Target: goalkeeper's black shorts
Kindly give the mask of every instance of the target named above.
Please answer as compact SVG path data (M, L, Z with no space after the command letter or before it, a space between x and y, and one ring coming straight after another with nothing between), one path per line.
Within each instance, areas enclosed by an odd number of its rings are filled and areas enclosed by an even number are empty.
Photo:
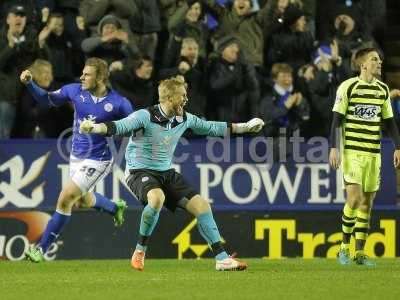
M132 169L126 181L128 186L135 196L143 205L147 205L147 194L151 189L159 188L165 193L165 199L164 206L170 210L175 211L177 207L185 208L186 204L191 198L199 193L190 185L186 182L182 175L175 171L175 169L170 169L166 171L160 171L145 169Z

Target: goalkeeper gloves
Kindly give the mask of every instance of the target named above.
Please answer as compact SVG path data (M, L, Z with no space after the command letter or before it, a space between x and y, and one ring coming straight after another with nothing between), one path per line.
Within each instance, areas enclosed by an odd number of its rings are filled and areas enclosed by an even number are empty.
M92 120L85 120L80 123L80 130L78 130L82 133L83 133L102 134L104 134L103 135L107 133L107 128L105 124L103 123L97 124Z
M264 121L259 118L254 118L249 121L245 123L236 123L235 126L236 124L235 132L233 133L241 134L246 133L250 133L259 132L262 128L264 125Z

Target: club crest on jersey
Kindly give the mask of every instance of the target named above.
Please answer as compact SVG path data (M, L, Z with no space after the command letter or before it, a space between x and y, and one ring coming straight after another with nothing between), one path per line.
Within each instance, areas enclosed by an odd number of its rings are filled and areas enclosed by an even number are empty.
M362 119L366 119L366 120L375 118L379 112L379 108L377 106L371 105L356 105L354 111L354 116L355 116Z
M110 103L106 103L104 106L104 110L107 112L111 112L113 109L113 105Z

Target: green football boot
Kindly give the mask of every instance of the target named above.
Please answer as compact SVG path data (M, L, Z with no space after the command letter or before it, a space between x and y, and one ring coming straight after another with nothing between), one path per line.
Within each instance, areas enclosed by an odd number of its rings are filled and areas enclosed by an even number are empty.
M340 264L343 265L347 265L351 264L351 262L350 251L347 249L340 249L340 251L338 253L337 258Z
M363 265L369 267L375 267L376 265L375 261L371 260L368 256L361 252L355 254L354 260L357 265Z
M40 263L40 262L44 261L44 255L41 247L33 246L35 245L30 245L28 249L25 253L25 256L26 260L36 263Z
M125 201L123 200L116 200L115 203L117 207L116 213L115 214L113 218L114 222L114 225L117 227L121 226L124 222L124 215L125 211L127 208L128 207Z

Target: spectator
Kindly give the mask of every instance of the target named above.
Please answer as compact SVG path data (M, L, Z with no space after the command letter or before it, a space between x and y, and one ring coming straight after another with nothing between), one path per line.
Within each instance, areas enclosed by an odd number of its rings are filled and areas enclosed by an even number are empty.
M299 67L309 62L313 48L314 39L307 26L305 14L301 9L293 5L289 5L284 11L283 20L283 24L280 30L273 34L272 39L272 44L269 53L269 63L272 64L280 62L288 63L297 73Z
M274 83L271 93L261 100L261 115L267 125L264 132L266 136L277 137L284 136L288 138L293 135L294 131L298 130L303 123L309 120L310 116L309 111L309 105L307 99L299 92L294 88L293 81L293 70L290 65L283 63L277 63L272 66L271 75Z
M151 57L147 56L143 56L132 61L127 64L123 64L121 61L115 62L111 65L110 81L113 88L118 92L129 100L130 100L135 110L148 107L156 103L156 88L154 83L153 64Z
M155 52L157 47L158 39L157 33L161 31L161 24L159 8L157 0L134 0L133 2L136 7L135 14L129 18L129 22L131 30L134 34L134 38L135 42L138 46L142 54L148 55L154 59Z
M356 50L366 47L378 47L372 37L363 32L362 28L360 26L360 17L353 10L349 9L342 9L337 11L334 15L336 16L334 20L335 38L337 40L339 49L339 54L343 60L343 68L348 71L346 72L348 76L351 76L353 72L351 70L351 62L353 54Z
M242 122L250 118L258 115L259 87L254 68L243 56L240 52L239 41L232 36L227 36L218 40L217 45L217 56L213 58L210 64L209 77L209 83L210 91L208 104L213 107L213 111L216 112L216 120L225 120L229 122Z
M93 36L97 31L97 26L101 19L107 14L111 14L117 17L121 24L124 31L128 32L130 38L132 38L132 33L130 29L129 22L129 18L134 16L136 14L137 8L134 0L111 0L81 0L79 6L79 10L80 16L84 19L85 23L90 29Z
M218 4L213 5L211 9L213 13L217 18L219 25L217 29L216 38L230 35L236 38L246 60L258 69L262 68L264 61L264 34L263 30L266 26L268 12L269 6L266 5L257 12L253 14L252 9L252 0L234 0L231 8L219 6Z
M207 100L207 92L208 80L206 72L206 65L203 57L199 57L199 46L196 40L190 37L184 38L174 37L167 53L167 60L163 68L160 72L160 77L165 78L178 75L177 74L183 75L188 86L187 93L189 101L186 105L187 110L196 115L204 118L206 114Z
M289 4L289 0L265 0L266 4L265 4L268 8L267 13L267 17L265 23L264 31L265 35L265 44L269 46L272 42L271 38L276 32L280 31L283 24L284 13L286 9Z
M202 2L196 1L191 0L179 7L175 12L170 18L168 22L168 27L171 32L183 37L191 37L195 39L198 45L199 49L199 54L202 58L207 56L207 45L209 34L209 30L204 21L204 8Z
M83 60L78 59L83 57L73 49L79 49L80 44L85 37L85 31L81 30L77 32L81 35L71 39L64 30L64 18L62 14L58 13L51 13L48 18L46 26L42 29L38 36L39 42L39 47L44 49L50 62L53 67L53 71L55 80L55 86L59 87L65 84L65 83L73 81L75 77L79 77L79 73L75 75L73 65L83 66ZM73 43L78 40L78 44Z
M334 41L331 46L325 45L321 45L313 54L313 64L306 65L299 70L300 80L304 85L306 91L308 92L307 97L310 101L310 118L308 134L310 136L328 136L330 128L331 111L335 97L336 90L340 82L345 79L341 70L341 59L338 53L337 43ZM319 126L315 126L315 124L319 124Z
M138 55L138 50L134 42L129 39L128 33L121 28L121 24L115 16L111 15L107 15L98 23L98 35L84 39L82 43L82 49L88 57L98 57L106 60L109 65L113 62L127 59L131 59L137 55Z
M28 92L24 91L22 94L21 100L17 107L16 124L18 124L13 131L13 137L22 138L26 138L51 137L51 128L57 124L56 120L52 117L52 113L49 113L49 107L39 105ZM47 89L49 88L53 80L52 66L50 62L42 59L37 59L29 68L36 83L41 87Z
M39 50L36 33L26 26L26 12L24 6L14 6L9 9L6 20L6 24L0 32L0 82L2 83L0 89L0 138L9 138L15 116L15 106L20 96L22 87L19 82L19 74L22 70L30 65L39 55Z
M12 7L20 6L24 7L28 25L36 25L37 21L36 18L37 12L36 7L37 9L38 5L35 6L35 2L48 1L46 0L38 0L34 1L30 0L3 0L1 1L0 2L0 18L1 24L4 24L8 15L8 13Z
M320 40L329 40L335 33L332 25L339 11L346 11L346 14L352 16L357 16L355 20L357 24L358 30L362 36L373 36L381 42L382 36L384 34L386 9L386 0L325 0L317 2L317 38Z
M84 19L81 15L80 17L79 8L81 0L53 0L55 4L55 10L53 11L50 10L50 13L57 12L61 13L64 17L64 25L65 31L69 37L73 37L81 31L85 30L85 23ZM44 1L50 1L48 0L41 0Z

